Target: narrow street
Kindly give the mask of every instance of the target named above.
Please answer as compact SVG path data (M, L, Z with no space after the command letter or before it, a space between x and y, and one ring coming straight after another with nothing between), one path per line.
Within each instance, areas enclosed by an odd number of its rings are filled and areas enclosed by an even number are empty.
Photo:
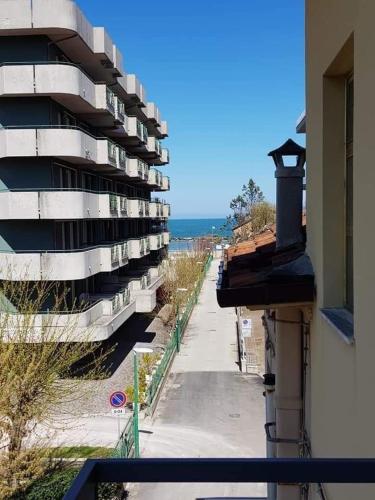
M194 310L185 334L180 353L176 357L152 421L146 420L140 424L141 436L141 456L149 457L265 457L263 388L261 379L257 376L241 374L236 363L237 355L235 324L236 318L233 309L220 309L216 301L216 283L218 260L214 260L207 276L197 305ZM265 497L266 486L262 484L239 485L231 484L152 484L130 485L130 499L147 500L187 500L220 497Z

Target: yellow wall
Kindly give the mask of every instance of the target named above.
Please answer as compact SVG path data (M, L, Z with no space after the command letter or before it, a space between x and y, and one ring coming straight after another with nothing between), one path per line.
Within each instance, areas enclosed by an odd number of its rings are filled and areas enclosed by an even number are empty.
M306 0L307 102L307 182L308 250L316 272L317 296L311 333L310 414L308 418L314 456L375 457L375 300L375 58L375 0ZM345 167L343 130L338 133L344 119L342 108L342 79L354 62L354 301L354 345L348 345L321 315L320 308L339 305L342 290L343 248L343 221L340 217L340 207L344 194L343 178L340 174ZM375 487L369 486L353 487L327 486L328 500L367 500L375 497Z

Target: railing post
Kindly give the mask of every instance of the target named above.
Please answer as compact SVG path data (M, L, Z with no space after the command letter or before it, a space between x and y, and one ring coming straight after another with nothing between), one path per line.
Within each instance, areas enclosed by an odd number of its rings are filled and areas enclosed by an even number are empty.
M138 403L139 397L138 393L139 389L138 384L138 362L137 353L133 350L134 372L134 395L133 399L134 399L133 403L134 407L133 411L134 415L133 418L134 434L134 438L135 458L139 458L140 454L139 447L139 440L138 417Z

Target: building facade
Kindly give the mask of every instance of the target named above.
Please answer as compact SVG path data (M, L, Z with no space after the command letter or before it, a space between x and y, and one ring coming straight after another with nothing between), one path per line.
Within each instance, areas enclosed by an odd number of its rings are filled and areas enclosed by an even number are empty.
M161 120L158 107L146 99L145 89L134 74L125 73L121 53L103 28L92 26L72 0L0 0L0 280L52 281L67 292L67 310L76 317L76 341L89 327L91 340L105 340L135 312L151 312L156 304L156 290L163 283L162 264L167 255L169 239L167 223L171 207L160 198L160 193L170 189L169 178L159 168L169 163L169 152L160 142L168 135L167 123ZM50 306L46 302L41 319Z
M375 439L372 427L375 417L375 402L373 392L374 377L372 370L375 341L372 312L374 293L375 271L371 263L374 236L371 230L374 210L372 205L375 179L372 157L374 149L374 131L373 118L375 110L374 88L375 72L373 61L375 2L359 0L306 0L307 101L306 106L307 170L307 249L314 267L317 293L313 311L310 334L310 354L307 394L307 423L311 439L312 455L318 457L375 457ZM367 499L375 498L375 487L368 485L325 485L326 497L331 500ZM313 492L311 498L320 499L319 493Z

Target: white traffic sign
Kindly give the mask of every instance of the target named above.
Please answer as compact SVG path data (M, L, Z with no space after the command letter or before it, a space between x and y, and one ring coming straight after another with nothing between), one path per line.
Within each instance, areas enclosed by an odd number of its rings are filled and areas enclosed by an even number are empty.
M125 415L126 413L126 409L124 408L112 408L111 411L113 415Z
M252 320L250 319L242 319L241 322L241 332L243 337L251 337L252 335Z

